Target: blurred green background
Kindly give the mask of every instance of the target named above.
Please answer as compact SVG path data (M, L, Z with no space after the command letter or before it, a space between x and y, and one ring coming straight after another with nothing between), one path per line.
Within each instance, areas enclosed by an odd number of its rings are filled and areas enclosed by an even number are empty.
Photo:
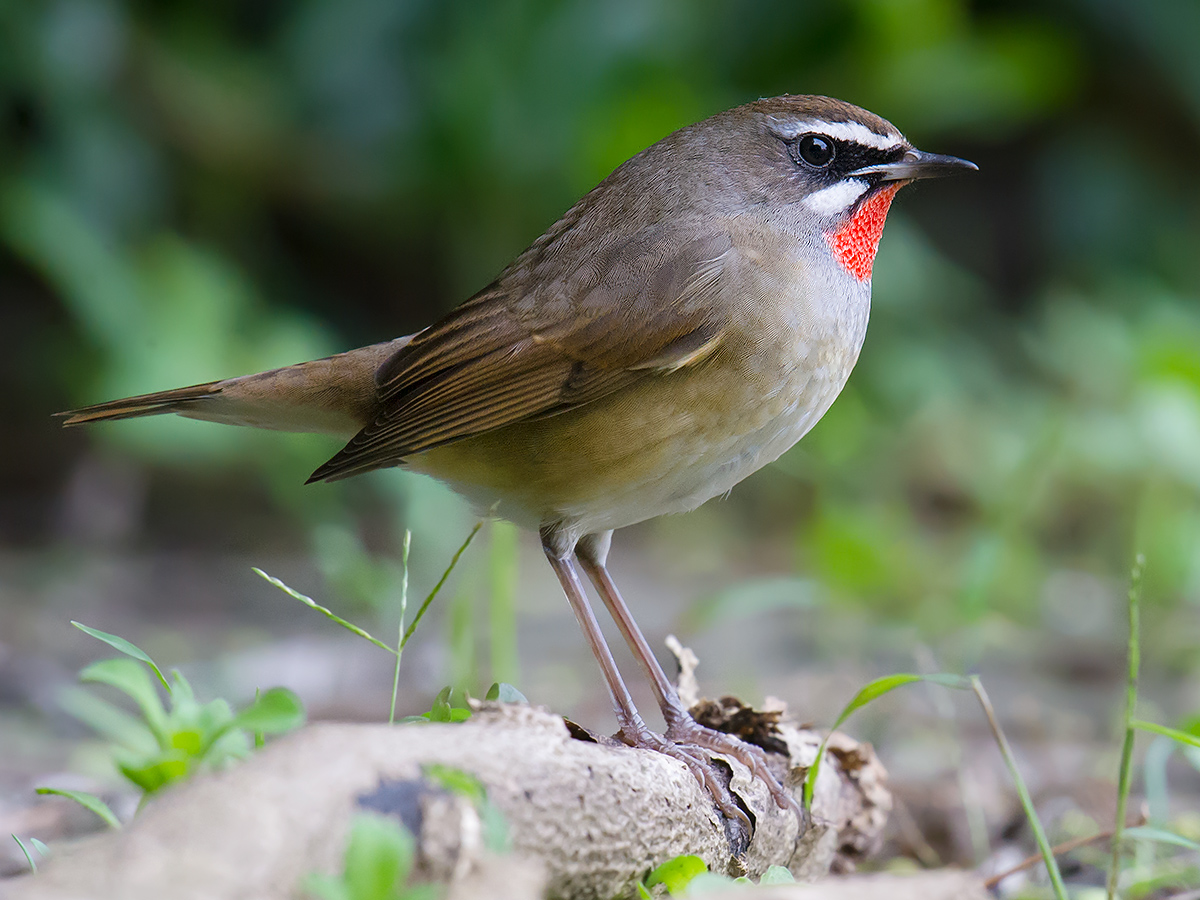
M167 663L199 661L322 629L248 572L255 563L373 628L393 627L402 530L413 529L414 593L428 589L472 524L468 509L435 484L395 472L302 489L303 478L338 447L334 442L162 419L62 432L49 413L99 400L265 369L412 332L472 294L618 163L675 128L758 97L787 92L838 95L889 118L921 148L975 160L979 174L907 188L895 205L877 258L871 331L849 388L807 439L771 467L693 515L647 523L616 539L617 574L656 645L670 629L699 644L712 691L774 692L817 717L834 711L849 694L804 690L787 673L859 658L866 670L913 667L914 648L931 647L940 667L1048 674L1055 685L1097 684L1106 692L1083 730L1107 738L1123 661L1123 591L1134 550L1147 554L1146 666L1168 720L1200 707L1200 9L1193 0L1006 2L951 0L518 2L9 0L0 3L0 370L5 396L0 503L0 676L10 708L49 712L29 666L61 674L94 649L65 625L73 617L141 641ZM525 537L516 574L503 529L483 533L410 664L421 672L413 708L451 679L480 694L494 676L513 679L535 700L605 718L603 696L568 611ZM511 623L488 612L514 583L520 663L512 660ZM313 654L277 676L302 683Z

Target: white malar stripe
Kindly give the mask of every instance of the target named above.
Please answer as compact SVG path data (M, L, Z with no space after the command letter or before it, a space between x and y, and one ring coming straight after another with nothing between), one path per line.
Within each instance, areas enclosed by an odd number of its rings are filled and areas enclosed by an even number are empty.
M821 134L837 140L846 141L881 150L893 150L905 144L903 136L899 134L881 135L858 122L828 122L814 119L798 121L780 121L777 117L774 121L778 126L778 132L784 139L791 139L810 132Z
M860 198L870 185L862 179L848 178L813 193L803 200L804 204L819 215L832 216L845 211Z

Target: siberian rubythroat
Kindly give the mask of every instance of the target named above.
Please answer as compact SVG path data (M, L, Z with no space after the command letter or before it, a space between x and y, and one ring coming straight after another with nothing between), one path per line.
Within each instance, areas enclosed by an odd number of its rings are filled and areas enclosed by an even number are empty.
M401 466L442 479L481 510L535 530L603 672L624 743L670 754L688 766L726 814L745 819L710 766L705 750L730 754L766 781L781 807L795 803L769 772L761 750L697 724L682 705L609 576L606 560L613 530L663 514L692 510L783 454L815 424L841 391L859 354L868 321L873 260L892 197L905 182L976 167L964 160L917 151L892 124L861 108L820 96L785 96L751 102L675 132L627 161L577 203L485 288L437 322L413 335L277 370L109 402L63 414L67 425L163 413L278 430L328 432L348 436L349 443L308 480L332 480L384 467ZM579 562L648 676L667 724L664 736L650 731L637 712L599 628L576 570Z

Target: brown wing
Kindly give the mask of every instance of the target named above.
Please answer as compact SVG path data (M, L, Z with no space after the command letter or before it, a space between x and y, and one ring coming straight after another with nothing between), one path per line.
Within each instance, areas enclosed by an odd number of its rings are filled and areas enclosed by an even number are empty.
M519 421L560 413L588 403L638 379L693 363L707 356L720 341L724 325L709 301L719 283L731 249L730 237L723 233L685 241L642 233L624 243L596 253L565 277L548 284L517 265L497 282L418 335L383 364L376 373L382 413L308 480L331 480L400 462L403 457ZM536 283L532 291L520 291L528 280Z

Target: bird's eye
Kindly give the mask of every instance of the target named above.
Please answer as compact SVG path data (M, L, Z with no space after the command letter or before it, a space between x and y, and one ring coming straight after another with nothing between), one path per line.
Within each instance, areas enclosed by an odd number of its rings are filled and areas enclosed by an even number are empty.
M815 168L825 168L833 161L835 154L835 147L831 140L821 135L810 133L801 136L795 143L795 153L799 161Z

